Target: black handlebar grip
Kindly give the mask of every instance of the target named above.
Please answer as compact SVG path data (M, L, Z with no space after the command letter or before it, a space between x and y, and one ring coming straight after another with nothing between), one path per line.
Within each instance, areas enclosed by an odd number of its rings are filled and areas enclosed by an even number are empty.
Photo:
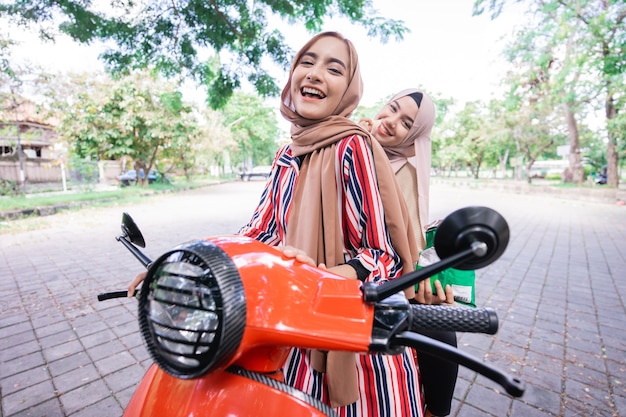
M98 301L102 301L110 299L119 298L126 298L127 296L128 291L113 291L115 292L102 293L98 294L97 299L98 297ZM137 290L135 290L135 295L137 294Z
M410 328L411 331L428 330L433 330L463 332L495 334L498 330L498 318L495 310L488 308L453 307L437 305L426 305L412 304L412 318Z

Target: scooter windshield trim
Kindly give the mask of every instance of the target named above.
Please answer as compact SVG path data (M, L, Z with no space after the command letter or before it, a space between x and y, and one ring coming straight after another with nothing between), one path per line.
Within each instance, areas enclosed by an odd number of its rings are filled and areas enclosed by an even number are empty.
M206 241L194 241L180 246L164 254L151 265L145 280L139 303L139 323L142 336L153 359L164 371L175 377L183 379L196 378L218 367L227 365L238 349L242 340L246 321L246 301L242 282L236 267L227 254L216 245Z
M315 398L295 388L275 379L263 374L247 370L237 366L230 366L226 371L255 381L271 387L298 399L315 408L329 417L338 417L337 413L330 406Z

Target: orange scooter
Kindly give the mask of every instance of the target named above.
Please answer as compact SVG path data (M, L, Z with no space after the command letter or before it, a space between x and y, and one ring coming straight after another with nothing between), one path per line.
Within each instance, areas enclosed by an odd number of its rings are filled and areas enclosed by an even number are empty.
M124 212L121 236L116 237L148 270L140 292L138 316L141 334L154 363L141 381L124 413L126 417L149 416L181 417L287 415L293 417L334 416L335 412L330 406L284 383L281 369L291 347L398 355L407 345L421 354L434 355L467 367L497 382L512 396L519 397L525 390L522 382L450 346L413 332L422 329L496 334L498 327L497 315L492 309L452 308L409 304L401 291L446 268L478 269L496 260L506 248L509 238L508 225L499 213L485 207L465 207L447 216L436 231L435 247L441 261L380 286L344 278L286 257L277 249L243 236L219 236L188 242L175 247L153 261L139 249L145 247L143 236L130 216ZM99 300L126 296L126 290L99 294Z

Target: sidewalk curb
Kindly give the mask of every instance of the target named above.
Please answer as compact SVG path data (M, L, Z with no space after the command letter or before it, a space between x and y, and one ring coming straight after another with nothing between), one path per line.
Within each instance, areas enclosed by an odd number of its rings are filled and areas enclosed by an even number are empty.
M0 221L5 221L18 220L23 218L47 216L56 214L65 210L80 208L91 205L95 202L102 203L107 203L123 198L111 197L112 198L87 200L79 202L72 202L63 204L42 206L31 208L13 210L0 212ZM178 189L156 190L148 190L144 193L138 194L139 197L146 197L160 194L175 193L187 191L219 184L230 181L229 179L224 181L218 181L200 185L177 188Z
M477 189L483 188L501 192L523 195L538 195L553 198L611 204L623 205L626 200L626 188L595 188L579 187L571 188L559 187L551 185L531 184L519 181L477 181L451 178L447 179L437 178L431 178L431 185L446 185L451 187Z

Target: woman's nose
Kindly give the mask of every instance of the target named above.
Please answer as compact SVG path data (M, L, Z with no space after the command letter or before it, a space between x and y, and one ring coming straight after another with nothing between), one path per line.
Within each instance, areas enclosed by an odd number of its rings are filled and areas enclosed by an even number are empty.
M309 68L309 70L307 74L307 79L311 80L316 81L320 79L318 66L314 65L313 66Z

